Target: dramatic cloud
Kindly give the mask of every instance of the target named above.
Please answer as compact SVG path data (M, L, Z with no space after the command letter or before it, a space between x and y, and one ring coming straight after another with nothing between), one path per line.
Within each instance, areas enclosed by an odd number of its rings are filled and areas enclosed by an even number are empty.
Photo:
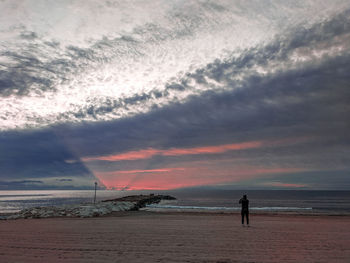
M96 175L103 184L109 189L119 189L139 190L143 189L156 190L164 190L174 188L178 188L198 186L203 186L213 184L217 185L238 182L244 179L251 179L266 175L280 174L282 173L286 174L300 171L297 169L273 168L268 169L244 168L231 173L224 169L219 170L209 166L205 167L200 167L169 168L161 169L157 169L146 171L120 171L103 173L97 172Z
M85 1L56 1L46 13L47 1L23 1L2 1L0 5L7 15L0 19L0 182L4 188L42 187L83 188L97 181L109 188L134 189L161 189L205 185L217 185L229 187L274 187L324 189L343 189L350 185L350 141L349 108L350 94L350 14L348 1L333 1L329 3L306 1L243 2L239 1Z
M190 95L199 95L208 90L219 90L229 88L218 82L220 73L211 69L210 81L202 85L189 85L186 75L194 73L213 61L231 60L238 56L242 58L242 51L253 48L277 35L293 26L308 26L312 23L338 12L345 6L346 1L335 2L331 5L327 3L327 9L318 1L305 3L301 1L292 6L279 2L265 5L243 4L224 1L215 3L196 1L181 2L147 1L139 1L133 4L128 2L112 2L88 1L78 5L79 1L56 3L47 9L47 2L17 1L5 1L2 8L13 17L3 18L0 78L1 86L0 91L4 98L0 101L2 124L0 128L7 129L34 127L42 127L57 123L75 123L85 121L108 121L148 112L154 108L185 101ZM240 63L254 63L254 56L249 54L241 59ZM259 60L268 59L268 54L262 53ZM237 75L246 76L247 72L241 72ZM260 19L252 19L258 15Z
M262 143L260 142L245 142L247 143L233 144L224 145L190 148L172 148L168 150L160 150L149 148L151 149L137 151L133 151L122 154L109 156L94 157L90 157L82 158L83 161L90 161L97 160L112 161L131 160L146 159L150 158L156 155L170 156L187 155L208 154L212 154L221 153L232 150L238 150L261 147Z

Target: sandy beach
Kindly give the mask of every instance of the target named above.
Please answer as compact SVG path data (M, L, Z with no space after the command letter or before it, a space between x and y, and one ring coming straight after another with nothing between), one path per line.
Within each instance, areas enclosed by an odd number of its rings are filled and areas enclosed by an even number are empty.
M112 216L96 218L79 219L71 218L27 219L0 221L0 262L154 262L350 262L350 216L255 215L251 215L251 227L241 227L239 214L181 213L158 213L142 211L116 213Z

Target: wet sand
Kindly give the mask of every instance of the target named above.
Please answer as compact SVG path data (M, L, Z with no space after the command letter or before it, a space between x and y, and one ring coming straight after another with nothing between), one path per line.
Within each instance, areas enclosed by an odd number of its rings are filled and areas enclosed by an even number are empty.
M0 262L154 262L309 262L350 262L350 216L310 216L288 215L251 215L251 227L241 227L239 214L172 213L156 213L141 211L118 213L109 217L81 219L69 218L35 219L0 221Z

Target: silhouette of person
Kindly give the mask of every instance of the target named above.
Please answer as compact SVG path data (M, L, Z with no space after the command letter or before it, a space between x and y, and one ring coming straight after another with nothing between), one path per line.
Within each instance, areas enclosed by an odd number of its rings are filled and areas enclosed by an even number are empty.
M249 227L249 200L247 199L247 195L243 195L243 197L239 200L239 204L243 205L242 206L241 213L242 224L244 227L244 217L246 217L246 222Z

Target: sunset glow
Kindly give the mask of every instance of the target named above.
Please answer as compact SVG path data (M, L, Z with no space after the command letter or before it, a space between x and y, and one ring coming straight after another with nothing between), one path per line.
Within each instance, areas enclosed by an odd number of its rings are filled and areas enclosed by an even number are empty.
M230 170L224 169L218 170L209 165L205 167L192 167L170 168L147 170L114 171L112 172L95 172L95 174L100 181L109 189L138 190L144 189L163 190L195 186L203 186L207 185L237 182L244 180L257 178L262 175L285 174L299 172L303 169L293 168L272 168L274 169L264 168L242 167L235 170ZM288 185L282 185L273 184L273 186L283 186L288 187ZM294 185L289 185L292 187L297 187Z
M350 0L17 0L0 0L0 262L167 262L350 262L349 236L350 205Z
M164 150L154 149L151 148L143 150L126 152L126 153L116 155L95 157L85 157L81 159L86 162L95 160L108 161L134 160L141 159L147 159L157 155L171 156L186 155L209 154L213 154L222 153L233 150L241 150L253 148L261 147L263 143L261 142L247 142L243 143L233 144L214 146L203 147L187 148L189 149L183 148L172 148L168 150Z
M319 1L315 0L275 1L206 0L175 1L153 0L124 1L76 0L45 1L37 0L1 0L0 5L0 131L0 188L5 190L26 189L90 189L97 181L100 188L143 189L169 189L196 186L255 189L350 189L349 121L350 45L350 6L348 0Z

